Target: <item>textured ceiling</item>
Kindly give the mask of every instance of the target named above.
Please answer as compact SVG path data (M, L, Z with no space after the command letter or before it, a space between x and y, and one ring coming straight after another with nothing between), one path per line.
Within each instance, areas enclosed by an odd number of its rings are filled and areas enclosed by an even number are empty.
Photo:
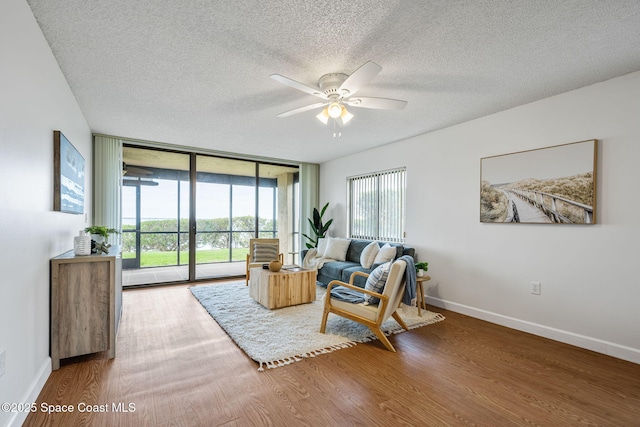
M445 127L639 70L640 66L640 2L636 0L440 1L351 0L347 1L254 0L236 1L186 0L161 2L154 0L27 0L90 126L95 133L238 153L301 161L321 162ZM317 102L318 98L283 85L268 77L276 72L312 87L323 74L337 72L350 74L369 59L382 66L382 71L357 94L407 100L405 110L389 111L350 108L355 117L338 138L332 138L333 128L322 124L315 118L316 110L280 119L275 114Z

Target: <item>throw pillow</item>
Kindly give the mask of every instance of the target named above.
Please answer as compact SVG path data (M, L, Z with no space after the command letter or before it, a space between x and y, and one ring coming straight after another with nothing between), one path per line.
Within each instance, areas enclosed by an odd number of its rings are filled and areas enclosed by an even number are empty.
M373 264L376 257L380 249L378 243L374 241L367 245L362 251L360 258L360 262L363 268L369 269Z
M378 293L382 293L388 277L390 262L387 262L375 268L369 275L365 284L365 289ZM371 305L379 303L379 298L372 296L366 293L364 297L365 305Z
M339 261L345 261L347 252L350 244L351 243L350 239L338 238L330 238L326 250L324 254L324 258L333 259Z
M380 249L374 260L373 264L384 263L395 259L396 252L396 248L387 243Z
M278 259L278 245L275 243L271 244L267 243L254 243L253 250L253 258L252 262L254 263L269 262Z
M326 237L328 238L319 238L317 244L317 252L316 256L323 257L327 247L330 237Z

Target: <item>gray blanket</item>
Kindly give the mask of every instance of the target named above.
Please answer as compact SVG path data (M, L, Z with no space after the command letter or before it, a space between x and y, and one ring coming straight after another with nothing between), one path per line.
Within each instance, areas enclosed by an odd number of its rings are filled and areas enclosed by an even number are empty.
M342 301L349 302L355 304L364 303L364 293L360 292L341 286L334 286L331 290L331 297Z
M402 301L405 304L411 306L413 301L416 297L416 272L414 258L408 255L405 255L397 259L404 260L407 264L405 272L405 290Z

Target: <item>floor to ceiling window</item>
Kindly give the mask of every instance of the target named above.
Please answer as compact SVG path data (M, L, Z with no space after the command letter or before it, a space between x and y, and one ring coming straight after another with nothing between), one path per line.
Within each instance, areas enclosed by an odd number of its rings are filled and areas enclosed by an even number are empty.
M125 145L123 152L124 168L122 203L123 237L123 280L125 286L162 283L239 275L243 274L250 239L254 237L279 237L281 244L281 251L287 255L298 251L299 226L298 213L298 167L188 153L179 153Z

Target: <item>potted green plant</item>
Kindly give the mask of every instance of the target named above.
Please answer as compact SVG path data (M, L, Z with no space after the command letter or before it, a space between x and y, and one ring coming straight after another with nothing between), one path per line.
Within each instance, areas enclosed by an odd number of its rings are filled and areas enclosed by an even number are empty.
M329 204L328 201L324 206L319 212L317 208L314 208L313 213L313 220L310 218L308 218L309 223L314 234L313 238L305 234L302 235L309 240L306 244L307 249L317 247L319 238L325 238L328 230L333 221L333 219L328 220L327 222L323 224L322 219L325 212Z
M420 263L416 263L415 266L417 274L418 277L422 277L425 271L428 271L428 262L418 262Z
M92 235L92 239L97 242L102 241L100 243L104 242L106 243L110 234L117 234L120 232L113 228L109 228L105 226L97 226L93 225L95 226L86 227L84 231ZM99 236L99 238L95 238Z
M97 254L108 253L111 245L107 243L108 237L111 234L117 234L120 232L118 230L104 226L91 226L85 228L85 232L90 233L91 235L91 253Z

